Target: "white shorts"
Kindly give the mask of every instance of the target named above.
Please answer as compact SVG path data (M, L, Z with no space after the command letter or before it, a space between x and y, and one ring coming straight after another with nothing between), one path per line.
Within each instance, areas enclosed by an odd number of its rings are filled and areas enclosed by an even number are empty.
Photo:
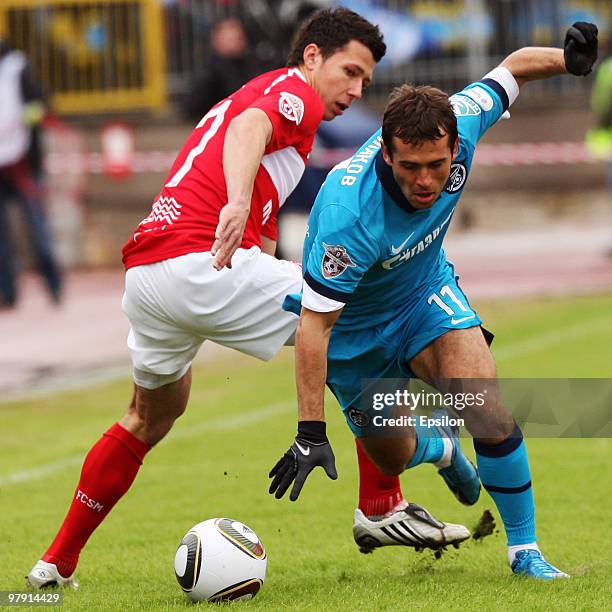
M186 372L203 342L209 340L264 360L272 358L284 344L292 343L299 317L281 309L286 294L299 292L303 286L300 266L262 253L258 247L247 249L238 249L232 259L232 268L218 271L213 268L213 257L209 252L193 253L151 264L130 268L127 272L122 307L131 324L128 341L136 383L147 388L155 388L178 379Z

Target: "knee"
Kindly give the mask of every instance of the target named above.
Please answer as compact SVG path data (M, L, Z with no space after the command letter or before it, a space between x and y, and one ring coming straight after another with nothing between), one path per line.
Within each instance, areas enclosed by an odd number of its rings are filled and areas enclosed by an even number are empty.
M490 420L479 429L482 431L473 433L474 440L485 445L497 445L502 443L512 435L516 426L514 420L511 415L500 415L498 418Z

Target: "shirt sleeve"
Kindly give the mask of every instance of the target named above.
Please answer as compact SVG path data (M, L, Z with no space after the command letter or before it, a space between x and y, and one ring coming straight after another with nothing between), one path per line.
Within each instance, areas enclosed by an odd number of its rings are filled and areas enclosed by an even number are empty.
M317 223L318 231L312 242L305 266L304 280L305 286L303 301L304 306L320 312L337 310L349 301L356 288L363 276L378 260L378 246L376 241L353 212L339 204L330 204L321 210Z
M273 134L271 140L266 148L267 153L290 146L297 145L303 142L305 138L313 137L323 117L323 103L314 90L296 77L292 79L286 79L277 84L266 94L254 102L251 107L262 109L267 115L273 127Z
M479 81L471 84L461 91L451 96L450 100L457 118L458 127L460 138L474 146L489 128L497 122L518 96L519 88L514 76L507 68L499 66L487 74Z

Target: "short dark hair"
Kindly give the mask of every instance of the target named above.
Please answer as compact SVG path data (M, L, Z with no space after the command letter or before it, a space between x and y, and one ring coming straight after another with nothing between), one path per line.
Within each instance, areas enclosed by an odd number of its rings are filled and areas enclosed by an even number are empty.
M458 136L456 117L449 99L448 94L432 86L417 86L405 84L399 87L394 88L390 95L383 117L382 138L391 156L393 152L392 142L394 136L407 144L419 144L425 141L441 139L446 132L449 136L449 145L452 151Z
M323 59L327 58L354 40L358 41L370 50L376 62L380 61L387 50L380 29L358 14L346 8L340 7L333 9L325 9L317 11L306 21L302 24L295 37L287 62L288 67L297 66L303 63L303 56L306 46L314 43L320 48Z

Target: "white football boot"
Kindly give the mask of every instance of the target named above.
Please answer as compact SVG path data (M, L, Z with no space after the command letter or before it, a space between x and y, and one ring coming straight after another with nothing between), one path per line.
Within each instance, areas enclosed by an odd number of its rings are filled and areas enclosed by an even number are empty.
M355 509L355 520L353 528L354 539L362 553L370 553L376 548L386 546L405 546L414 548L417 552L421 552L424 548L440 551L448 545L458 548L460 543L470 538L471 532L464 526L459 524L445 523L438 520L422 507L414 503L410 503L404 508L398 510L379 520L369 520L360 509Z
M77 589L79 585L73 575L67 578L62 577L58 571L56 565L40 560L39 560L31 570L26 578L27 584L31 587L37 589L54 588L58 587L63 588Z

